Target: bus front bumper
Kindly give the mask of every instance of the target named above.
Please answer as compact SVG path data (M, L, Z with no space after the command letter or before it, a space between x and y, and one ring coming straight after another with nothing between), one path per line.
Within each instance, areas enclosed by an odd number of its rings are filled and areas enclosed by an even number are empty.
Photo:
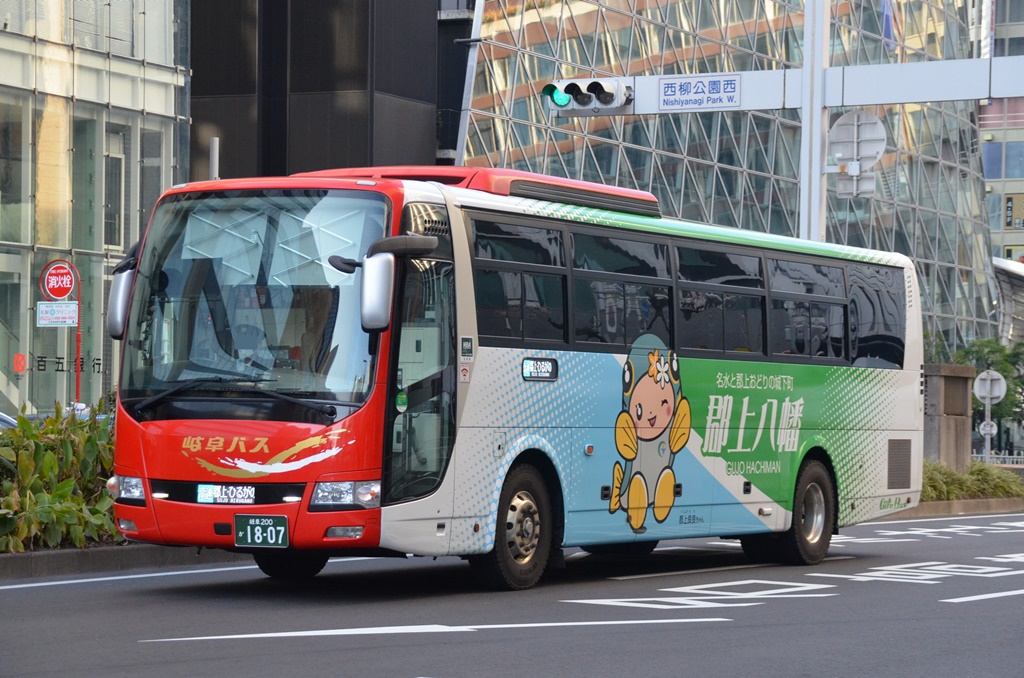
M248 505L199 505L150 498L144 506L117 503L114 508L115 521L121 534L129 540L157 544L245 550L287 547L299 549L327 549L336 550L376 548L380 542L380 509L310 512L300 504Z

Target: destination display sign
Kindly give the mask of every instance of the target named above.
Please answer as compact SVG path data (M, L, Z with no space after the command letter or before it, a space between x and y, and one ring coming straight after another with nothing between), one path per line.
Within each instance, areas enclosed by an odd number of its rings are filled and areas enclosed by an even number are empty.
M531 381L555 381L558 377L558 365L557 360L548 358L524 358L522 365L522 375L524 380Z

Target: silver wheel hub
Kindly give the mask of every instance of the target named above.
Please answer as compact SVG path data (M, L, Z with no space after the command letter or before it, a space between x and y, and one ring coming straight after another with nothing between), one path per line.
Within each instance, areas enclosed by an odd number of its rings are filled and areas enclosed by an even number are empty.
M532 496L528 492L522 491L514 495L508 510L506 522L506 540L511 554L515 561L521 564L528 562L536 551L539 541L542 528L538 508Z
M824 494L820 486L816 483L810 483L804 495L801 510L801 516L800 529L805 540L809 543L817 543L824 533L826 511Z

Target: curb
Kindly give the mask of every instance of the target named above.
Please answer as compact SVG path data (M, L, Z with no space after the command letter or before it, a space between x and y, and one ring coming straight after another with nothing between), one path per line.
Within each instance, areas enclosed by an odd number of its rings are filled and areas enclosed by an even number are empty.
M218 549L199 549L192 547L172 547L133 543L114 546L97 546L92 548L47 550L15 554L0 554L0 581L65 577L98 573L123 573L131 570L195 567L229 563L253 564L252 556ZM1011 498L924 502L914 508L885 516L882 521L992 514L1024 512L1024 498Z
M1008 513L1024 512L1024 498L1006 498L1002 499L981 499L942 501L922 502L916 507L885 516L880 521L943 517L954 517L960 515L968 515Z
M192 547L170 547L145 544L129 543L124 545L101 546L79 549L62 549L10 554L0 554L0 581L39 578L52 578L104 572L117 573L139 569L177 568L237 562L253 563L252 556L218 549L199 549Z

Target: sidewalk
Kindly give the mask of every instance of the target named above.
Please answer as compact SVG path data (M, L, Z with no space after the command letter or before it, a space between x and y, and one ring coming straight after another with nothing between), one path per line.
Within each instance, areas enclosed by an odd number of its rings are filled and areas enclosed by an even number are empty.
M191 547L168 547L132 543L123 545L76 549L47 550L17 554L0 554L0 582L23 579L63 578L100 573L123 573L134 570L193 567L230 563L253 565L252 556L214 549L199 550ZM923 503L914 508L888 516L882 520L902 520L991 514L1024 513L1024 499L989 499Z

